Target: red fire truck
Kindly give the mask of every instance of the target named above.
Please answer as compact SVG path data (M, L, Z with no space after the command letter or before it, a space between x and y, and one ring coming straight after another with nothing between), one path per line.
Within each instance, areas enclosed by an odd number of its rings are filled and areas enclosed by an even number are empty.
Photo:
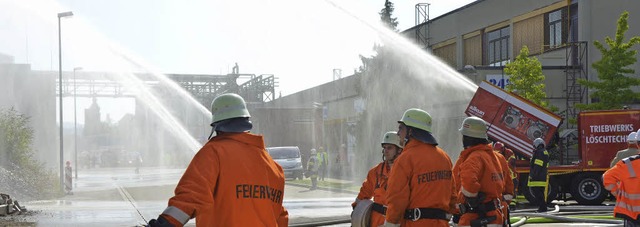
M550 157L549 173L550 177L548 195L548 199L574 199L580 204L601 204L609 194L602 185L602 175L609 167L611 160L615 157L616 152L627 147L626 137L629 133L640 129L640 110L616 110L580 112L577 121L577 129L571 129L557 130L563 121L561 117L515 94L505 91L485 81L482 82L466 110L466 115L479 117L490 123L488 134L491 140L503 142L506 146L512 149L518 158L517 167L519 178L518 190L531 202L533 197L527 186L530 159L533 151L532 142L537 137L543 138L546 142Z

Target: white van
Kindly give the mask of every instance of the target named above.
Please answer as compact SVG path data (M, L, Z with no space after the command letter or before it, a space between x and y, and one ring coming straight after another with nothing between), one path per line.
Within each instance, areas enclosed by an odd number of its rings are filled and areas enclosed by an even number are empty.
M285 178L303 179L303 174L304 170L302 164L300 149L296 146L287 146L285 147L268 147L267 150L270 155L284 170Z

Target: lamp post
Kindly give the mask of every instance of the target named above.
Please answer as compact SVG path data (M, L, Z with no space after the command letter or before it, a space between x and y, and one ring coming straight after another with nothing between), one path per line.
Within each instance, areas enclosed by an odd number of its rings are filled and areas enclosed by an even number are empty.
M77 145L77 111L76 100L77 94L76 75L76 71L84 69L81 67L75 67L73 72L74 88L74 157L75 180L76 179L78 178L78 170L77 166L78 162Z
M60 122L60 179L60 185L63 192L64 192L64 170L63 161L64 163L63 156L64 158L63 151L63 106L62 75L62 63L61 40L61 23L60 25L61 18L73 16L73 13L71 11L67 12L57 13L58 19L58 27L59 49L59 105L60 111L59 109L60 118L59 116Z

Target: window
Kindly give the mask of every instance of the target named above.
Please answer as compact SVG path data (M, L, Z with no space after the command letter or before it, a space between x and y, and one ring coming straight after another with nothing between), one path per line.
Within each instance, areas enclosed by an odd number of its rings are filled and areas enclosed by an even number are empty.
M504 28L499 29L486 33L486 40L487 40L485 48L486 49L487 65L492 66L502 66L506 65L509 61L509 54L508 56L509 44L510 30L509 26Z
M549 44L550 48L559 47L562 43L562 14L560 10L549 13L548 16L549 24L548 28L549 36Z
M560 47L567 42L568 33L567 18L566 10L565 8L550 12L545 15L545 49L552 49Z

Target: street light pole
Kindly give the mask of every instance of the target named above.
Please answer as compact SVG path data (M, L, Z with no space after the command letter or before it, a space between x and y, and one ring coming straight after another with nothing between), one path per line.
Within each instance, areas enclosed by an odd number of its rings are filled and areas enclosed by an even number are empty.
M61 18L65 17L69 17L74 14L70 11L68 12L58 13L58 27L59 49L59 110L60 118L59 116L60 122L60 161L60 186L62 191L64 192L64 170L63 161L64 163L63 156L64 158L63 151L63 106L62 75L62 63L61 40Z
M76 75L76 71L78 70L82 70L82 67L75 67L73 72L74 88L74 154L75 158L74 159L75 179L79 178L78 177L78 169L77 164L78 164L77 143L77 107L76 102L77 94Z

